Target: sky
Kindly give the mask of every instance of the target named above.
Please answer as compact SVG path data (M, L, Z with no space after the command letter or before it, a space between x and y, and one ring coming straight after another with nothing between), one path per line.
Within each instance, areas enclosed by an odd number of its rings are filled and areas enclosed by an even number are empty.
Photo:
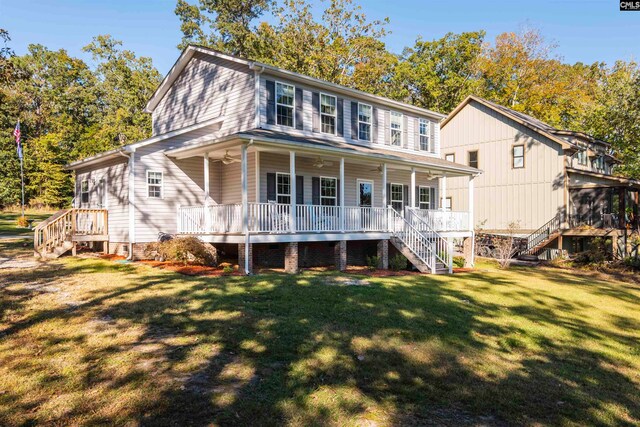
M490 42L501 32L520 30L524 27L538 28L547 40L558 45L556 53L569 63L603 61L612 64L616 59L640 60L640 12L620 12L618 0L512 0L508 1L428 0L356 0L370 19L391 18L387 28L392 32L384 39L390 51L401 54L403 47L413 45L418 35L427 40L441 37L448 32L459 32L485 29ZM124 47L134 51L140 56L149 56L162 74L166 73L177 59L179 52L176 47L180 41L179 20L174 14L175 0L40 0L0 0L0 27L8 30L12 39L10 46L19 54L25 53L29 44L40 43L52 49L64 48L72 55L91 60L81 49L90 42L94 35L109 34L124 42ZM322 3L316 8L321 11Z

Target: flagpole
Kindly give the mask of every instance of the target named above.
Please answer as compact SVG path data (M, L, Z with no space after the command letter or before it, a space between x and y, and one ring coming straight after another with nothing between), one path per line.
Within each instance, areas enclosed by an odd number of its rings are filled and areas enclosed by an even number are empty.
M21 155L20 160L21 180L21 193L22 213L22 217L26 216L25 215L25 211L24 186L24 180L23 163L23 159Z

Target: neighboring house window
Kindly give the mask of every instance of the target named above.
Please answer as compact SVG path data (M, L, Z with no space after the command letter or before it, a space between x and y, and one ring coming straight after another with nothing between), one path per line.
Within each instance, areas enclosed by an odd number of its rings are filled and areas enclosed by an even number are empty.
M402 126L403 118L403 114L392 111L390 114L390 121L391 141L391 145L400 146L402 145L402 136L403 130Z
M418 199L419 206L417 206L421 209L430 209L431 207L430 194L431 189L430 187L426 187L420 186L419 189L419 201Z
M445 155L445 160L451 162L455 162L455 155L454 153L450 153Z
M337 110L336 105L337 101L335 96L321 94L320 101L321 129L322 133L335 134L336 132L336 114Z
M586 166L588 163L588 155L586 150L579 150L577 154L578 164L581 165Z
M517 145L512 147L512 167L515 168L524 168L524 145Z
M276 124L290 127L294 127L294 101L295 87L292 85L276 82Z
M419 134L420 150L433 152L432 147L430 147L430 142L429 121L422 118L419 121Z
M602 156L600 156L593 160L592 164L593 168L597 170L598 171L603 171L604 169L604 157Z
M320 177L320 204L324 206L337 206L337 179L329 177Z
M155 171L147 171L147 194L149 198L162 198L163 178L163 173Z
M290 181L290 175L286 173L276 173L276 202L283 204L290 204L291 201L290 196L291 192Z
M371 141L372 112L372 108L371 105L358 103L358 140Z
M452 208L452 198L450 197L446 197L444 200L444 209L450 211Z
M402 184L390 184L390 197L391 205L396 211L401 212L403 207L403 199L404 193Z
M475 150L473 151L469 151L468 154L468 165L471 167L478 168L478 152L479 151Z
M83 180L82 182L81 180L81 203L85 204L90 202L89 201L89 183L87 180Z

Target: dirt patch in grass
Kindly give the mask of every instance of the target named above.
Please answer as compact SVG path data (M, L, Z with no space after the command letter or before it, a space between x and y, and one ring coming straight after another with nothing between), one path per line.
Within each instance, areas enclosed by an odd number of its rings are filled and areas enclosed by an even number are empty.
M162 261L143 260L139 262L153 267L171 271L188 276L241 276L242 274L236 269L231 273L224 273L221 267L214 267L190 264L186 264L178 262L168 261L160 262Z

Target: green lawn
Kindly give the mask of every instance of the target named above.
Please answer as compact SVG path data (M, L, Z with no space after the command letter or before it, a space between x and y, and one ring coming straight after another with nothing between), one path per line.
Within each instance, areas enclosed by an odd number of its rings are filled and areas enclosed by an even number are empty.
M16 220L21 216L21 212L15 211L16 212L4 211L0 213L0 239L2 236L15 235L28 235L33 234L33 231L26 228L22 228L16 227ZM53 212L31 211L26 211L25 215L26 215L28 219L34 219L34 226L39 222L49 217Z
M640 421L640 287L546 268L517 268L504 272L484 263L481 271L450 276L420 276L369 278L333 273L306 273L296 276L274 274L252 277L202 278L188 277L138 264L120 264L103 260L67 258L32 270L0 270L0 425L44 424L55 425L410 425L637 425ZM0 248L0 252L20 252L19 243Z

